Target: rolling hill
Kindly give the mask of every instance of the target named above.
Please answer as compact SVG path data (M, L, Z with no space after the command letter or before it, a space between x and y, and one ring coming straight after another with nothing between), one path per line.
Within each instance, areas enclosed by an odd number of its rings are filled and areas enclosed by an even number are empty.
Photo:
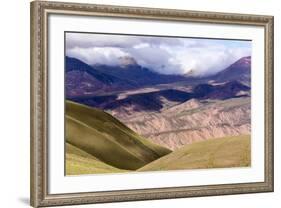
M93 156L100 161L118 169L135 170L154 160L155 160L171 152L170 150L155 144L138 135L115 118L101 110L96 109L72 102L68 101L66 103L66 142ZM92 157L91 160L95 160Z
M164 147L157 145L138 135L119 121L104 111L89 107L69 101L66 101L66 175L90 174L107 173L120 173L130 171L145 171L168 170L198 169L203 168L241 167L250 166L251 161L250 150L251 143L249 135L230 136L222 138L212 139L185 145L181 148L172 151Z
M68 143L66 143L66 171L67 175L89 174L98 173L113 173L124 172L128 170L122 170L109 165L101 161L93 156L93 155L89 154L82 150Z
M198 169L215 168L238 167L245 167L250 166L251 162L251 148L250 135L239 135L241 136L228 137L213 139L205 141L193 143L194 144L187 145L157 160L152 162L141 168L137 171L145 171L168 170Z

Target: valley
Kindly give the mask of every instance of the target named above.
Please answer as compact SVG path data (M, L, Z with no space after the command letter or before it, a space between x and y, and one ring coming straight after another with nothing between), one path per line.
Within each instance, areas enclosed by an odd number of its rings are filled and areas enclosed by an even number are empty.
M185 75L171 75L159 74L148 69L140 66L134 61L128 58L124 59L123 65L115 66L95 65L91 66L75 58L66 57L66 144L66 174L116 173L130 171L171 170L199 168L212 168L246 166L250 166L251 102L251 87L250 83L251 57L244 57L217 73L206 77L196 77Z
M96 174L115 173L122 173L135 171L139 172L144 171L178 170L189 169L240 167L249 166L251 162L250 145L250 135L243 135L212 139L207 141L195 142L173 151L165 147L150 141L134 132L112 116L101 110L89 107L77 103L66 101L66 108L66 175Z

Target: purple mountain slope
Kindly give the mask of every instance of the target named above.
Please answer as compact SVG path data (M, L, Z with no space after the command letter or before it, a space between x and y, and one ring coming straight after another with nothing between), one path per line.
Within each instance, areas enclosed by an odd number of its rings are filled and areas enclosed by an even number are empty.
M156 73L146 68L142 67L132 60L125 60L123 64L119 66L113 66L99 65L91 66L75 58L66 57L65 61L66 83L66 97L75 100L94 106L99 106L102 102L102 106L112 108L116 105L131 103L142 102L147 104L146 100L153 102L159 103L159 97L166 95L167 92L176 94L175 96L183 97L181 101L192 98L207 99L225 99L237 96L237 93L244 91L249 91L251 67L251 57L245 57L240 59L225 69L210 77L204 78L188 77L177 75L165 75ZM142 93L138 95L128 96L126 100L119 100L115 105L116 98L119 92L156 86L160 84L170 84L166 88L162 86L160 92ZM189 91L184 95L176 90L173 91L174 86L174 82L176 87L181 85L181 83L193 86L193 91L191 96ZM209 80L219 83L225 83L219 85L209 84ZM162 106L158 105L155 109L159 110Z
M234 80L239 81L245 83L249 85L250 84L251 76L251 56L247 56L249 57L244 57L240 59L228 67L212 77L213 78L217 81L230 81Z
M122 78L124 78L133 82L139 86L141 87L150 85L163 84L171 83L186 80L186 78L182 76L178 75L166 75L157 73L147 68L141 66L136 63L131 64L116 66L98 65L94 65L93 67L101 72L117 77Z
M207 84L200 84L195 87L192 92L186 92L178 90L172 89L167 89L154 92L142 93L131 95L121 99L116 95L110 95L90 97L78 98L72 98L73 101L88 105L94 107L101 108L107 110L112 110L117 109L121 107L130 107L136 111L158 111L162 109L165 102L169 101L182 103L194 98L202 100L211 99L225 100L226 99L244 96L248 96L247 94L239 95L240 92L247 92L251 89L249 87L244 85L237 81L232 81L224 84L214 86ZM164 97L167 101L163 101Z
M119 78L112 75L106 74L98 70L79 60L74 58L66 57L65 62L65 71L66 75L65 79L66 85L66 96L69 97L96 95L103 93L110 92L113 90L117 90L132 89L138 87L135 83L128 80Z

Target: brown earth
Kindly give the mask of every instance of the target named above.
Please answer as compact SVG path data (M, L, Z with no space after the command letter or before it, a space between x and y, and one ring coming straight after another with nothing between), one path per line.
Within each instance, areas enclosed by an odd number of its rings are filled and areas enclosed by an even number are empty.
M174 150L186 144L189 144L198 141L227 136L232 136L246 134L250 134L251 128L251 121L250 117L251 111L251 101L249 97L245 97L243 98L236 98L224 100L206 100L202 101L194 99L188 101L180 104L171 103L158 112L134 112L132 108L122 109L116 109L110 113L127 125L127 126L141 135L152 140L156 143L167 147Z

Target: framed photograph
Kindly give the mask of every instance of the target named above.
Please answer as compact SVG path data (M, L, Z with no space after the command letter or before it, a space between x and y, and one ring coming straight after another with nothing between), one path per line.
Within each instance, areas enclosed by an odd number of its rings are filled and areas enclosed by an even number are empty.
M266 192L273 192L273 17L248 14L235 14L147 8L139 8L103 5L34 1L31 5L31 205L35 207L159 199Z

